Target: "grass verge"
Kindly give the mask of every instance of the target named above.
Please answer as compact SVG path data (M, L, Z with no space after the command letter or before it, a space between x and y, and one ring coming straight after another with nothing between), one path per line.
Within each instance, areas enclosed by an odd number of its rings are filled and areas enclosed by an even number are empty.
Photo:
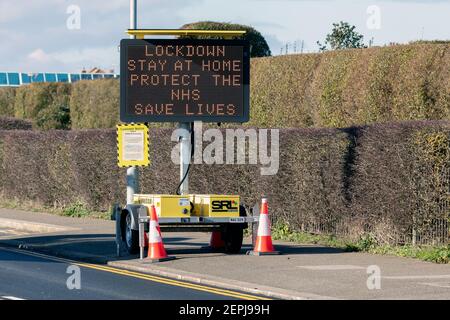
M331 235L321 235L295 231L291 230L287 224L277 223L272 228L272 236L274 240L279 240L288 241L305 244L316 244L343 249L348 252L365 252L373 254L393 255L403 257L415 258L426 261L445 264L450 263L450 244L439 246L420 246L404 245L400 246L384 245L377 244L374 238L369 235L362 237L357 241L351 241Z
M62 216L81 218L92 218L110 220L110 212L106 212L94 211L90 210L84 203L80 201L70 204L66 206L47 206L31 201L22 201L7 199L3 197L0 197L0 207L5 208L22 210L34 212L44 212Z

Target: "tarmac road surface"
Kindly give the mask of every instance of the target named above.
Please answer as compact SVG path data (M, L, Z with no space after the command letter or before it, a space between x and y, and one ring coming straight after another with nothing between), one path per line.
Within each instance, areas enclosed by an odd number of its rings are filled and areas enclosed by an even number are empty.
M259 297L234 291L221 289L158 277L136 272L127 271L102 265L83 263L20 250L0 247L0 300L41 299L97 299L101 300L122 299L178 299L201 300L232 299L258 299Z

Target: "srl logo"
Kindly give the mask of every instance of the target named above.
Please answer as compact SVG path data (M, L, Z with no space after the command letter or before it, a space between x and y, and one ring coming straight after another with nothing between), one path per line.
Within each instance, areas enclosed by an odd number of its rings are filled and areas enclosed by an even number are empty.
M216 200L212 201L212 212L237 212L238 208L237 206L237 202L233 200Z

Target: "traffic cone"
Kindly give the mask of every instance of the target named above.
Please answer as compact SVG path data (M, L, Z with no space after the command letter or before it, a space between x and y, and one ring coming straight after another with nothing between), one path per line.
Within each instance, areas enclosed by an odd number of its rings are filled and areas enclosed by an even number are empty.
M175 259L175 257L169 257L166 252L162 240L161 233L156 212L154 205L151 205L150 212L149 240L147 262L158 262L170 260Z
M149 242L148 233L146 232L144 232L144 246L147 247L148 247Z
M262 198L261 205L259 220L257 234L256 242L253 251L248 251L247 254L250 255L277 255L281 253L275 250L272 242L270 226L270 222L268 214L268 205L267 198Z
M213 231L211 235L209 247L212 249L217 250L225 247L225 243L222 239L222 233L219 231Z

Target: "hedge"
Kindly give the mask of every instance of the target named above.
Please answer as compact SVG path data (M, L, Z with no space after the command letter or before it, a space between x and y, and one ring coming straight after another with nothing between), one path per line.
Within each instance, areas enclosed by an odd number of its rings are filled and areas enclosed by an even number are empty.
M72 93L70 99L70 111L72 128L109 128L113 127L118 123L119 113L119 81L112 79L104 79L106 80L88 81L80 81L72 85Z
M66 129L70 128L69 99L70 95L71 85L64 83L35 83L17 88L14 106L14 111L15 117L22 119L28 119L32 121L34 127L45 130L52 129Z
M251 119L245 126L290 128L307 127L344 127L390 121L433 119L433 120L450 119L450 43L417 43L417 44L334 51L317 54L284 55L276 57L256 58L251 61ZM83 104L88 98L96 102L99 112L91 109L89 114L78 112L76 107L70 112L77 124L76 128L93 128L98 126L90 119L102 119L101 127L113 127L118 121L117 111L118 105L118 85L112 81L110 90L103 88L111 97L97 97L92 94L100 84L86 81L84 90L71 100L72 104Z
M14 116L14 104L15 98L16 88L12 87L0 87L0 116L5 116L10 117Z
M419 120L450 120L450 42L420 42L407 45L402 45L333 51L318 54L296 54L273 57L253 58L251 62L251 121L244 126L289 128L308 127L345 127L390 121ZM70 118L72 128L113 128L119 122L119 84L117 79L81 81L71 85L63 84L36 84L18 88L15 98L14 108L16 117L32 119L36 127L46 129L69 127L67 106L70 99ZM13 90L0 90L0 114L10 115ZM154 123L153 127L167 127L171 124Z
M274 220L286 222L296 230L340 234L355 238L370 232L381 243L405 242L418 241L448 241L448 221L450 214L450 121L414 121L353 127L342 129L280 129L280 170L275 176L260 176L260 165L193 165L190 177L190 190L194 193L238 193L246 204L253 205L263 194L269 197L270 211ZM64 206L81 201L94 210L107 210L111 204L125 200L125 169L117 168L116 135L113 129L95 130L51 131L45 132L27 131L0 131L0 192L3 197L34 201L46 205ZM171 129L152 129L150 137L151 145L151 165L141 171L141 191L147 193L174 193L178 182L179 168L171 162L170 155L174 143L170 141Z
M250 125L273 127L344 127L386 121L432 119L450 119L450 43L427 43L333 51L317 54L289 55L278 57L253 59L251 77L251 96L252 104Z

